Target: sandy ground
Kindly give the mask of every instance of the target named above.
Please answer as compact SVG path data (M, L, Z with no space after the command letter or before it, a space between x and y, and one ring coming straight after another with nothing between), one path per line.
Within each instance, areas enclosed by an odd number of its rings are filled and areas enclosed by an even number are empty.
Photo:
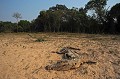
M60 33L56 34L50 33L43 33L31 34L31 35L36 37L45 39L45 41L41 42L35 42L36 39L32 38L27 34L29 33L17 33L19 34L11 33L1 33L0 36L0 79L120 79L120 36L114 35L100 35L80 34L70 34ZM62 57L57 54L53 53L50 52L54 51L58 51L63 47L67 47L65 46L69 46L81 49L81 52L86 53L91 53L96 57L95 60L97 63L98 64L88 65L84 65L77 69L65 71L49 71L45 70L45 66L52 62L52 60L54 61L62 59L60 58Z

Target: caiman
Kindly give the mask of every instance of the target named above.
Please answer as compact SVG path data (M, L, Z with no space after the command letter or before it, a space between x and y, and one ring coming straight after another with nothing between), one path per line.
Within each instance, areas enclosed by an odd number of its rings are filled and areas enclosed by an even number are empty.
M66 47L62 48L60 51L54 53L61 54L62 55L62 59L57 61L52 64L46 66L45 69L48 70L65 71L75 69L80 68L81 65L86 64L96 64L95 60L94 62L94 58L91 54L83 53L79 50L81 49L70 47Z

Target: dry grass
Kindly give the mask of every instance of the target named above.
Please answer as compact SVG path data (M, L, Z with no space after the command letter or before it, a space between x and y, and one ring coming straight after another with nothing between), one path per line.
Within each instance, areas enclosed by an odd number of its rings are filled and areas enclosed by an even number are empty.
M34 33L30 35L32 35L38 38L40 38L40 42L35 42L36 38L32 38L26 33L5 33L7 34L1 33L0 36L0 79L120 79L120 36L116 35L103 35L85 34L65 33ZM97 63L96 65L89 65L85 64L83 65L78 69L67 71L49 71L45 70L45 66L53 62L50 61L53 60L60 60L61 58L60 56L54 53L50 53L53 51L57 51L61 49L62 47L66 47L67 46L72 46L70 47L80 48L82 53L87 53L91 54L91 58L93 56ZM48 40L46 41L43 40ZM42 39L42 43L41 41Z

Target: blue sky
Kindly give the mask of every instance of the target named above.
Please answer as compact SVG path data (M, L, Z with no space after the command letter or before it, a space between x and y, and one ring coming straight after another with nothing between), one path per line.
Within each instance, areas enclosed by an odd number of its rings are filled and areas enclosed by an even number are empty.
M15 18L12 17L12 14L16 12L17 12L21 13L22 17L22 19L31 21L32 20L36 18L41 10L46 10L50 8L48 7L55 6L57 4L63 4L67 6L68 8L77 7L77 8L84 7L84 5L90 0L0 0L0 21L10 21L14 22L16 21ZM112 6L116 4L116 3L120 3L120 0L108 0L107 7L110 6Z

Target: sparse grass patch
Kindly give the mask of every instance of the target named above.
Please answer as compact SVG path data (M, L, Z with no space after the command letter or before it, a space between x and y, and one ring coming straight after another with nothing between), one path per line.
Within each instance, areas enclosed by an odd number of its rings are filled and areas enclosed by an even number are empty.
M27 35L29 36L34 39L36 39L33 41L37 42L41 42L46 41L45 38L49 38L48 37L44 35L41 36L29 34Z
M38 38L34 41L36 42L40 42L47 41L43 38Z

